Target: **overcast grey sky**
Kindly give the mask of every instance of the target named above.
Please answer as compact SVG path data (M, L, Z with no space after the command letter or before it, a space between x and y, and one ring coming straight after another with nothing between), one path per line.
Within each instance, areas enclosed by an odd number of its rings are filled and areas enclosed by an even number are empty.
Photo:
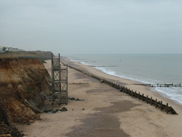
M63 54L101 54L138 54L142 53L146 54L157 53L182 53L182 0L0 0L0 46L8 46L15 47L27 50L48 50Z

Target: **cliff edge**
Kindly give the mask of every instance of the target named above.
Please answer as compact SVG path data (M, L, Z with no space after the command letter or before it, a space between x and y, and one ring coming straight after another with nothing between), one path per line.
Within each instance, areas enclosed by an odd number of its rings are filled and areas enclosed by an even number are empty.
M6 126L11 126L11 123L28 123L33 122L40 118L39 114L37 114L41 112L41 107L43 107L45 98L50 94L50 77L47 71L42 63L42 60L38 59L34 59L18 58L14 57L16 58L0 58L0 113L0 134L8 133L8 128L3 127Z

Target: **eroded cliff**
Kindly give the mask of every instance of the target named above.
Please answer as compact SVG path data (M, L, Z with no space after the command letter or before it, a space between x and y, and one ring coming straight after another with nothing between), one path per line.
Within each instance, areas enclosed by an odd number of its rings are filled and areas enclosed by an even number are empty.
M39 117L40 108L44 105L44 101L46 97L50 94L50 87L49 83L50 81L50 77L47 71L42 63L42 60L37 59L5 58L1 58L0 61L0 100L1 104L0 111L5 111L10 120L10 122L17 123L27 123L35 121L40 118ZM9 124L5 121L5 116L1 114L0 115L0 122L2 122L6 124ZM0 133L4 132L0 126Z

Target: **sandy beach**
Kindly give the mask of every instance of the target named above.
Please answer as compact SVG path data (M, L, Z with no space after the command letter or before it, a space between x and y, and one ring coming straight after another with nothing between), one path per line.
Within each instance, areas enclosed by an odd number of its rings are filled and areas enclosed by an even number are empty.
M118 91L118 90L95 79L77 71L69 68L68 73L68 82L69 80L68 94L70 98L78 98L83 101L69 100L67 105L59 105L55 103L53 107L58 108L66 107L68 111L51 114L44 113L40 115L42 120L38 121L29 125L18 125L18 129L23 132L29 137L68 137L78 137L82 136L89 137L95 136L96 137L120 137L118 136L127 137L147 137L178 137L182 136L182 106L171 100L164 97L156 92L151 91L150 87L146 87L139 85L133 85L137 82L109 75L88 66L86 66L76 62L71 62L65 58L64 58L63 62L70 65L85 71L87 71L96 75L103 78L126 84L125 86L133 90L144 94L154 98L155 99L163 101L164 104L167 103L175 109L178 115L168 114L142 101L132 97L124 93ZM46 69L50 72L51 68L50 59L45 65ZM45 103L51 106L51 102L48 101Z

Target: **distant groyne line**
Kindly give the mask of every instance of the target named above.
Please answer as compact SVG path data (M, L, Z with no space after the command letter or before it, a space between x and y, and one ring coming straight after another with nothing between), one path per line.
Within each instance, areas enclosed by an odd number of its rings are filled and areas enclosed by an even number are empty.
M170 83L166 84L168 83L162 84L157 84L159 83L155 84L136 84L134 85L139 85L151 87L182 87L182 84L181 83L177 84Z
M102 78L85 71L82 70L72 66L64 63L62 61L62 63L70 68L74 69L89 76L98 80L102 83L104 83L119 90L121 92L123 92L133 97L138 98L138 99L143 101L156 107L157 108L158 108L162 111L166 111L167 115L168 113L178 115L176 111L172 108L174 107L168 105L168 103L164 104L163 105L162 101L158 101L157 99L152 99L154 98L147 96L149 95L144 96L146 95L142 94L139 92L134 91L128 88L121 84L116 83L112 81L108 80Z

